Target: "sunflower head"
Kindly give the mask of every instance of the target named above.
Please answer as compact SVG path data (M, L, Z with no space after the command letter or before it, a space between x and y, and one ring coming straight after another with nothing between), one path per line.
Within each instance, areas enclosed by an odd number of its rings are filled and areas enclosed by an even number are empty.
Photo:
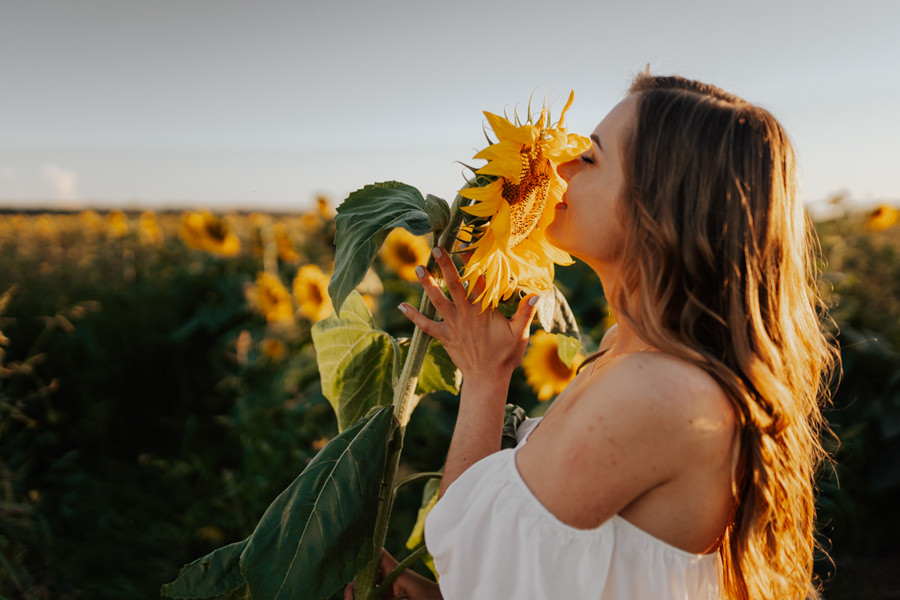
M157 220L155 214L151 211L145 211L140 216L138 228L138 235L142 244L147 245L159 245L164 239L164 233Z
M285 323L293 320L293 308L291 296L278 277L268 272L260 272L257 277L255 285L251 286L247 293L247 297L250 302L259 312L265 316L267 321L271 323Z
M333 306L328 291L329 278L321 270L318 266L310 264L300 267L293 283L293 293L298 306L299 313L310 321L317 322L329 316L333 311Z
M182 238L189 247L204 250L211 253L226 256L234 256L240 251L240 241L223 220L207 212L187 212L182 215L180 231Z
M474 202L463 209L470 217L462 233L475 241L470 248L472 255L461 278L472 287L479 276L485 275L486 286L479 298L484 309L489 305L496 307L500 300L510 297L519 288L531 293L548 290L552 285L554 264L571 264L572 260L567 254L551 245L545 235L545 229L553 219L554 206L561 201L566 184L556 171L558 165L573 159L590 146L590 140L582 136L568 133L563 122L575 96L571 93L557 123L550 125L549 109L545 105L538 116L529 114L523 124L517 115L512 119L484 112L497 141L475 155L476 159L486 159L488 163L476 171L478 177L473 184L461 190L460 195Z
M583 354L578 354L568 367L559 357L558 336L538 329L531 338L529 347L522 361L522 366L525 373L527 383L535 390L539 401L546 401L561 393L574 378L578 368L584 360Z
M108 231L110 236L117 239L127 236L129 232L129 225L126 215L120 210L113 210L107 215L107 219L109 227Z
M402 279L412 282L418 280L415 271L416 266L425 264L429 257L430 246L424 238L413 234L400 226L392 230L383 243L381 251L381 257L385 264L396 272Z
M867 217L866 222L866 226L873 231L882 231L896 225L900 219L900 212L898 209L888 205L882 205L870 212Z

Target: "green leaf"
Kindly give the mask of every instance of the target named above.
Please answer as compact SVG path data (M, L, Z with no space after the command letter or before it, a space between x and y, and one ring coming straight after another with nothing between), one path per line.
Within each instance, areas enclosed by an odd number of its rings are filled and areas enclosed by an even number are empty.
M374 328L374 321L361 295L354 291L348 297L338 317L334 314L312 326L312 338L316 353L323 394L329 401L337 416L339 429L343 430L366 414L372 407L390 405L393 399L393 378L397 368L396 343L390 335Z
M461 383L461 373L438 340L432 340L430 344L418 379L416 393L421 396L436 391L446 391L458 394Z
M559 334L557 338L557 354L559 358L567 367L571 367L573 361L582 347L582 343L579 339L563 334Z
M207 598L225 594L245 584L245 580L239 569L239 561L241 554L248 543L249 538L220 548L184 566L180 571L176 580L162 586L160 594L171 598L188 599Z
M335 243L336 249L334 273L329 284L329 293L336 310L340 310L347 296L362 280L387 234L396 227L403 227L415 235L422 235L441 228L442 216L441 200L432 196L428 202L416 188L396 181L369 185L351 194L337 209L335 220ZM445 225L448 219L442 219Z
M269 507L258 524L241 556L241 570L254 600L321 600L328 597L345 584L374 556L373 531L389 439L392 433L394 420L391 407L382 407L339 434L322 449L290 486L281 493Z

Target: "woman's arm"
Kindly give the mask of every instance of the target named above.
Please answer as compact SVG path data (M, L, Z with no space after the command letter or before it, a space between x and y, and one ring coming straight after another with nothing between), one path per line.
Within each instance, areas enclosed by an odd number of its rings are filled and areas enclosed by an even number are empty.
M400 308L409 319L426 333L439 340L463 376L459 412L442 480L441 493L473 463L500 449L504 409L512 372L521 361L528 341L530 323L535 313L537 296L523 298L515 315L508 319L495 310L482 310L479 303L471 303L453 262L447 253L436 248L434 254L450 293L449 300L422 266L416 269L424 290L443 320L435 321L426 318L409 304L401 304ZM472 291L471 297L477 297L484 285L482 279Z

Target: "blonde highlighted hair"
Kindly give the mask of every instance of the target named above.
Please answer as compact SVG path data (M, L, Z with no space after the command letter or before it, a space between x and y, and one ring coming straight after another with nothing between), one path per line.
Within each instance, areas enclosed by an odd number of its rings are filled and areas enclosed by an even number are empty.
M819 440L824 423L819 404L827 399L827 382L838 361L835 346L821 325L824 314L815 283L814 261L817 244L808 218L796 195L794 152L785 131L769 112L710 85L680 78L641 74L628 90L639 95L636 124L625 146L625 192L619 207L627 229L621 285L613 292L619 320L626 320L646 342L700 366L722 385L732 401L741 434L741 466L735 490L736 508L720 548L725 596L734 600L788 600L818 597L813 575L815 519L814 478L825 453ZM626 290L639 290L639 303L628 305Z

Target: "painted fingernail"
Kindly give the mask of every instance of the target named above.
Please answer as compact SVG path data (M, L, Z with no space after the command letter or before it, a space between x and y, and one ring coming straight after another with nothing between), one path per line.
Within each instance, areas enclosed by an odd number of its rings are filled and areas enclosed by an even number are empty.
M443 250L439 247L435 247L432 251L433 256L437 259L440 259L443 255Z
M407 312L407 308L406 305L401 303L402 304L398 305L398 309L404 314L408 313Z
M416 275L420 278L424 278L426 273L426 271L424 267L420 265L415 268Z
M465 250L470 244L467 242L460 242L458 246L459 250Z
M533 296L528 300L528 304L531 306L535 306L538 302L539 301L539 297L537 296Z

